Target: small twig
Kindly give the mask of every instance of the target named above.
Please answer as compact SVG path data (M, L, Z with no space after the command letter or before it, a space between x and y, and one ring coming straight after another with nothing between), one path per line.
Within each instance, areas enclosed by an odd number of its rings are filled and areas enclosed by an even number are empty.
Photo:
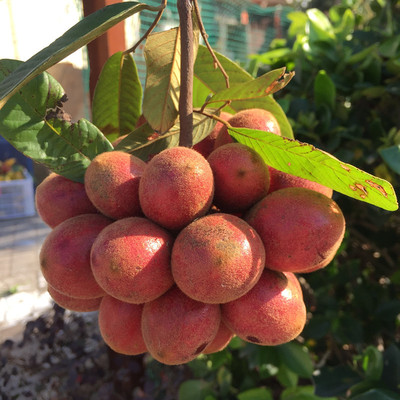
M210 114L206 112L205 112L201 109L200 111L196 110L194 110L194 113L200 114L212 119L216 120L216 121L220 122L226 126L228 128L232 128L232 126L225 120L224 120L218 116L214 114Z
M199 25L200 32L202 36L206 46L210 53L214 61L214 67L215 69L219 68L225 79L226 84L226 88L230 88L229 78L228 74L227 74L222 65L216 56L208 41L208 36L205 30L204 24L203 24L200 11L198 6L198 2L197 0L193 0L194 8L194 9Z
M155 8L160 10L149 28L145 33L134 46L131 47L131 48L124 51L123 54L124 55L131 53L131 52L134 53L136 49L150 34L156 26L160 20L162 16L167 4L167 0L162 0L160 7Z
M192 0L178 0L177 5L180 20L181 42L181 75L179 105L180 129L179 146L192 147L193 141L193 76L194 60L193 37L192 4Z

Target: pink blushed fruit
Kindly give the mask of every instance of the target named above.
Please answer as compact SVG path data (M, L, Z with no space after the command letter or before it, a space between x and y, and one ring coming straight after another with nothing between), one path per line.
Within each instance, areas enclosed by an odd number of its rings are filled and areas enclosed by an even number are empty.
M188 297L175 286L166 293L155 300L144 305L142 317L142 332L145 343L150 354L158 361L170 365L175 365L187 363L195 358L214 340L220 325L220 306L216 304L207 304L196 301Z
M140 179L145 168L146 163L140 159L127 153L120 151L113 151L101 153L94 158L89 165L85 173L84 182L86 191L89 198L99 211L110 218L117 219L133 216L138 216L142 215L139 201L139 196L138 192Z
M257 282L264 267L265 254L263 245L256 231L240 218L229 214L218 213L205 216L193 222L182 230L176 238L172 251L171 263L174 280L180 289L188 296L201 302L218 304L234 300L249 291Z
M95 298L105 294L104 290L99 286L92 273L90 262L90 252L93 244L96 238L102 230L112 222L112 220L100 214L83 214L71 218L61 223L50 232L43 243L39 256L41 269L43 275L46 281L55 289L65 295L77 298Z
M302 272L323 268L333 259L343 239L345 231L345 220L342 212L336 202L321 193L305 188L284 188L269 194L250 209L244 219L258 232L263 242L266 253L266 259L265 264L267 268L279 271Z
M171 230L179 230L194 220L206 214L211 206L214 193L214 183L212 171L206 159L195 150L183 147L175 147L164 150L149 161L141 179L139 187L139 195L141 207L145 216L160 225Z
M229 143L214 150L207 159L210 165L214 175L214 184L215 188L214 199L214 204L223 211L230 212L234 212L243 211L248 209L268 193L270 182L269 170L262 158L257 152L249 147L239 143Z
M306 322L306 310L300 285L295 283L295 276L290 273L286 273L265 269L257 285L245 295L234 301L221 305L222 320L232 332L245 341L261 345L273 346L289 342L297 337L302 331Z
M130 355L138 355L146 352L147 348L143 340L141 328L141 320L143 308L143 304L132 304L123 302L108 295L105 295L102 300L99 308L98 321L101 335L106 344L113 350L121 354Z
M96 280L106 293L122 301L138 304L150 301L160 296L173 285L170 263L170 257L173 239L169 232L148 219L141 217L130 217L116 221L103 230L94 242L91 253L91 267Z
M89 199L86 193L85 188L83 183L73 181L55 173L51 173L36 187L35 198L35 203L37 211L42 220L49 226L53 228L62 222L77 215L91 213L95 214L99 212Z

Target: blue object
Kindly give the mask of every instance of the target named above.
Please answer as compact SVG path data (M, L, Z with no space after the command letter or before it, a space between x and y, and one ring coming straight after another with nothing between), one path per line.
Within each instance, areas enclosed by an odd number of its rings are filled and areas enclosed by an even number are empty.
M25 167L32 177L34 174L33 160L27 157L20 152L1 136L0 137L0 161L4 161L10 158L16 158L19 164Z

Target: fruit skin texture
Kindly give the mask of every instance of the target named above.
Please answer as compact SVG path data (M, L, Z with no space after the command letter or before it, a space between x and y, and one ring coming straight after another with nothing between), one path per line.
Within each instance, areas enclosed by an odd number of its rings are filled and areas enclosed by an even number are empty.
M236 212L246 210L268 194L270 182L269 170L262 158L257 152L249 147L239 143L229 143L214 150L207 159L210 165L214 175L214 185L215 189L214 198L214 204L223 211L230 212Z
M130 355L138 355L146 352L147 348L143 340L141 329L141 321L143 306L142 304L129 304L107 295L103 297L100 305L98 317L98 322L101 335L106 344L113 350L121 354Z
M207 137L193 146L193 149L197 151L201 154L206 158L210 155L214 148L215 142L216 139L224 125L221 121L217 121L213 129ZM225 121L232 117L232 114L222 111L219 116L219 118Z
M265 251L261 240L255 230L240 218L229 214L217 213L205 216L193 222L182 230L177 237L173 246L171 259L172 273L176 284L186 295L198 301L215 304L231 301L247 293L257 282L263 270L265 261Z
M102 296L106 293L98 284L93 275L90 264L90 253L92 245L98 235L112 220L99 214L83 214L71 218L63 222L51 231L44 241L39 255L41 270L44 277L48 284L58 291L67 296L84 299L94 298Z
M281 131L278 122L272 113L263 109L253 108L239 111L238 113L230 117L227 122L233 127L255 129L274 133L281 136ZM215 141L214 149L228 143L235 142L229 134L227 127L224 125Z
M122 151L111 151L98 154L90 163L85 173L84 183L87 194L89 198L99 211L110 218L117 219L133 216L140 216L141 212L138 193L140 178L147 164L138 158Z
M221 321L218 331L214 339L202 352L204 354L210 354L215 353L221 351L228 346L229 343L231 339L235 336L233 332L229 329L223 321Z
M258 233L263 241L266 253L266 259L265 264L267 268L279 271L306 272L324 267L333 259L343 239L345 231L345 219L339 207L333 200L318 192L305 188L285 188L274 192L268 195L249 210L245 219Z
M122 301L138 304L153 300L167 291L173 284L173 280L170 265L170 257L173 239L169 232L144 217L131 217L123 219L114 222L101 232L94 242L91 253L91 264L93 273L96 280L106 293Z
M52 229L65 220L80 214L94 213L98 213L96 207L92 204L87 195L83 183L73 181L55 173L51 173L36 187L35 199L35 203L37 211L42 220Z
M173 147L165 150L153 157L148 164L142 176L139 187L139 196L142 209L145 216L162 226L171 230L179 230L195 219L205 215L211 206L214 193L214 183L212 171L206 159L195 150L183 147Z
M98 310L102 299L102 297L93 298L89 299L79 299L65 295L59 292L50 286L49 285L47 289L49 294L56 304L65 309L78 312L90 312Z
M252 290L242 297L234 301L221 305L221 311L222 319L229 329L243 340L261 345L273 346L289 342L297 337L303 329L306 322L306 310L300 285L294 281L298 279L292 274L265 269L258 283Z
M315 182L302 178L280 171L269 166L270 177L270 181L269 194L277 190L290 187L302 187L310 189L321 193L330 198L332 198L333 193L332 189Z
M142 334L148 350L151 355L158 361L168 365L175 365L187 363L197 357L215 337L219 328L221 317L220 306L216 304L207 304L196 301L186 296L175 285L167 293L155 300L144 305L142 317Z

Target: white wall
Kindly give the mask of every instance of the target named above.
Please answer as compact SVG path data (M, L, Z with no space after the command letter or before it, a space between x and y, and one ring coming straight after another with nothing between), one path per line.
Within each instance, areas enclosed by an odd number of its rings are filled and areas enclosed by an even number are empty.
M82 3L78 0L0 0L0 58L11 58L25 61L42 49L47 46L80 20L83 14ZM85 50L82 48L69 56L64 60L71 63L77 68L82 69L87 67L87 59Z

